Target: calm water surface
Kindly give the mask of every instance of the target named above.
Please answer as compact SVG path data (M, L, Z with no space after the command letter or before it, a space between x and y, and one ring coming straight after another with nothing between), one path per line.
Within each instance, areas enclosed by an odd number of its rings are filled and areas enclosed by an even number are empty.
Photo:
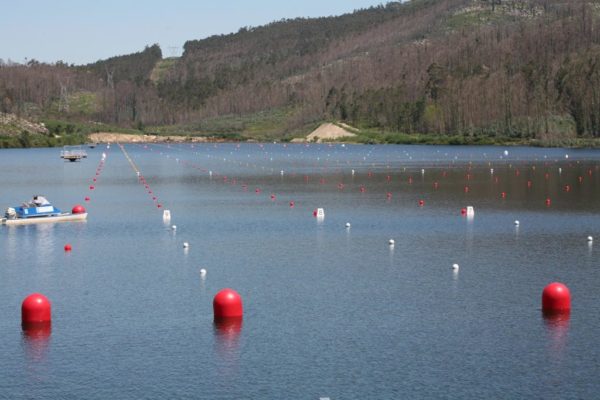
M126 145L131 164L117 144L88 150L89 157L78 164L61 161L58 149L0 150L0 206L15 206L39 192L67 211L77 202L86 205L89 221L0 228L0 399L161 399L166 398L247 399L542 398L598 398L600 390L600 261L600 152L588 150L513 148L453 147L248 144L199 145ZM53 302L52 332L29 336L20 329L20 304L31 292L42 292ZM244 297L244 324L222 326L213 324L212 299L220 289L231 286ZM565 282L573 293L571 318L545 319L539 310L542 287L553 281ZM468 205L475 206L475 218L466 220L459 212ZM316 207L324 207L326 218L320 222L311 215ZM170 224L162 223L162 209L172 211ZM148 189L137 179L136 168L147 181ZM70 254L62 250L67 242L74 248ZM460 263L460 272L452 272L451 264ZM587 236L595 236L597 244L588 244ZM209 271L203 280L199 274L201 267Z

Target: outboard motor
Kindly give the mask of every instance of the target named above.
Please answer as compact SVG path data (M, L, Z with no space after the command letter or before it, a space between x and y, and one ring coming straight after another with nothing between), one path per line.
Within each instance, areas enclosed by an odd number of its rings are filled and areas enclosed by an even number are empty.
M6 209L5 215L7 219L15 219L17 216L16 210L14 208L10 207Z

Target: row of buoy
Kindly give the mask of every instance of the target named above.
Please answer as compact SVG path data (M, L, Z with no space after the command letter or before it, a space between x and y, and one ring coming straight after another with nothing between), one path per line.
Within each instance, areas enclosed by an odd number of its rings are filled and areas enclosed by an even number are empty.
M50 325L52 321L51 301L41 293L32 293L23 300L21 308L21 318L23 330L40 328L46 325ZM226 288L219 291L213 298L213 317L215 321L226 319L239 319L243 318L243 304L242 297L234 289ZM571 297L569 289L563 283L553 282L544 288L542 294L542 311L545 313L568 313L571 309ZM455 270L459 269L458 263L451 266Z
M192 163L188 162L184 160L183 164L196 168L200 170L206 170ZM546 197L545 202L546 206L551 206L551 199ZM366 187L362 186L358 189L363 193L367 191ZM386 196L388 200L391 199L391 192L387 192ZM502 191L501 196L503 198L507 198L507 193ZM261 193L261 189L256 187L255 191L257 194ZM419 200L419 206L424 206L424 200ZM275 195L271 193L271 200L275 202ZM434 188L438 188L438 182L434 182ZM471 174L467 174L467 180L471 179ZM469 188L467 185L465 188L465 192L469 192ZM343 183L338 184L338 190L341 186L343 189ZM409 184L412 183L412 177L409 177ZM391 177L388 175L386 180L390 181ZM443 171L442 176L446 176L446 171ZM325 183L323 179L321 179L321 183ZM304 177L308 179L308 176ZM168 148L171 149L170 145ZM370 173L369 171L369 176L371 176ZM226 177L223 178L226 180ZM289 204L292 206L292 203Z

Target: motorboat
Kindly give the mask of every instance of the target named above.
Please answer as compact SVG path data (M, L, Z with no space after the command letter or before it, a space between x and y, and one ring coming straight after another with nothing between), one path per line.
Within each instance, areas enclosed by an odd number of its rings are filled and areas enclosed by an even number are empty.
M63 212L59 209L49 204L39 206L31 203L25 203L21 206L7 208L4 216L1 220L1 225L18 225L42 223L54 222L77 221L81 221L86 220L87 214L86 209L79 205L74 206L71 213Z

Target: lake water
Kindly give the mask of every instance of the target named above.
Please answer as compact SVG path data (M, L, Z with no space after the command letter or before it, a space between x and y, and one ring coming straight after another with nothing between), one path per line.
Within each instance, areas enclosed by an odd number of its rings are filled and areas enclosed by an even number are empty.
M126 145L123 150L115 144L88 150L89 158L73 164L60 160L59 149L0 150L0 203L5 207L17 205L37 193L45 195L55 206L67 210L79 202L90 212L86 222L0 227L0 399L168 399L281 399L524 398L565 399L597 398L600 391L600 200L600 151L526 148L250 144L162 145ZM51 299L53 318L51 333L27 336L20 327L21 300L36 291ZM212 298L226 286L237 290L244 299L244 324L224 326L213 324ZM541 315L542 288L555 280L567 284L573 297L570 317L549 320ZM474 206L475 218L461 217L461 207ZM313 218L313 210L322 206L325 220ZM171 210L171 222L163 223L163 209ZM74 250L68 254L62 248L69 242ZM136 174L136 169L149 185L147 189Z

